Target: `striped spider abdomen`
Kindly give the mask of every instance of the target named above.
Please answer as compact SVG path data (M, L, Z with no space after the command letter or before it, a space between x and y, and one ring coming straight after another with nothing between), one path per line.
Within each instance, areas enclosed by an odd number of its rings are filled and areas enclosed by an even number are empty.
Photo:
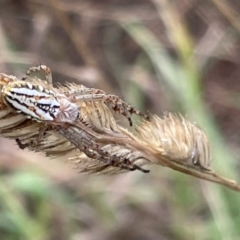
M17 81L13 82L9 82L2 87L2 94L4 102L18 112L25 114L27 118L31 118L39 122L48 121L55 123L71 123L75 122L78 118L79 114L78 106L75 104L70 102L66 96L61 94L56 93L39 84L33 84L28 82L22 81Z

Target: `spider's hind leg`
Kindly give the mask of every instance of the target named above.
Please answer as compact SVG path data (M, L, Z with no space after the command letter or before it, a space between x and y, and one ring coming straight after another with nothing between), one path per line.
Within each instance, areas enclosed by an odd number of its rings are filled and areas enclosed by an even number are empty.
M30 76L33 72L34 73L44 72L46 80L49 85L52 85L52 76L51 69L45 65L37 65L39 66L30 67L26 72L25 76L21 78L23 79L21 80L31 80Z
M15 140L19 148L23 150L31 145L31 143L22 143L22 141L18 138L16 139Z
M26 148L33 148L35 149L37 147L44 137L48 128L47 126L42 126L39 128L39 132L38 134L35 138L35 139L32 140L27 143L23 143L19 138L15 139L16 142L19 148L23 150Z

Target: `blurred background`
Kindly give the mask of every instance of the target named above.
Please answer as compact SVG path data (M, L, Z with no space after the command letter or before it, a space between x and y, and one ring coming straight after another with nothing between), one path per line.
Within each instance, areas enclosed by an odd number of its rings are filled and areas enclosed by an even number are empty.
M0 0L0 72L22 77L29 66L41 64L47 65L52 69L54 82L75 82L116 94L143 111L161 115L166 111L179 112L196 122L207 132L212 148L212 166L220 174L240 181L240 130L240 38L240 2L236 0L171 0L27 0ZM129 173L117 176L97 176L80 174L67 159L57 160L50 160L40 154L19 150L14 141L0 138L0 239L15 240L82 240L118 240L122 239L139 240L182 240L189 239L211 240L220 239L229 240L240 239L240 194L220 186L193 178L166 168L149 166L150 174L144 174L140 172ZM121 119L123 125L127 127L127 122Z

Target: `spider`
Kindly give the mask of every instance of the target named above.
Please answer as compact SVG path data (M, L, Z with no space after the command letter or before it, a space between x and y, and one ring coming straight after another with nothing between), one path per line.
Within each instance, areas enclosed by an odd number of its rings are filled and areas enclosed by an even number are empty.
M82 85L68 84L67 85L68 87L63 91L61 92L72 102L83 101L87 102L98 101L102 101L107 105L108 105L116 112L118 112L128 118L128 119L130 126L133 126L131 118L128 114L135 114L140 116L144 118L149 121L151 117L147 115L142 113L138 110L137 110L129 104L120 99L118 96L111 94L107 94L103 91L99 89L92 88L88 88ZM30 75L35 72L39 72L43 71L48 84L52 87L53 85L51 69L45 65L40 65L38 66L30 67L26 72L25 76L21 79L24 80L31 80Z
M85 134L81 133L78 137L80 142L76 143L70 135L67 139L82 151L89 157L95 159L105 162L110 165L126 169L132 171L137 169L143 172L148 172L148 170L143 169L127 160L116 156L104 151L93 141L88 142L89 137L93 139L96 138L96 134L91 129L87 127L79 121L79 111L78 106L73 102L82 101L102 100L105 99L107 103L112 103L113 109L118 110L124 115L128 109L131 113L135 112L137 114L139 113L118 98L116 105L107 95L106 99L103 91L94 89L82 88L78 92L74 91L65 92L65 94L59 92L52 87L52 77L50 68L43 65L39 65L41 66L29 68L25 76L22 80L18 80L16 77L2 74L1 78L1 82L2 87L1 91L4 102L19 113L25 114L27 118L30 118L39 122L43 122L45 125L40 127L38 139L34 144L40 142L49 126L54 127L66 138L67 130L70 125L78 126ZM41 71L42 69L46 75L47 84L33 81L35 79L30 79L29 75L33 72ZM29 146L22 144L20 140L16 139L18 146L22 149ZM120 111L117 102L121 101L124 110ZM95 94L88 94L93 92L94 90Z

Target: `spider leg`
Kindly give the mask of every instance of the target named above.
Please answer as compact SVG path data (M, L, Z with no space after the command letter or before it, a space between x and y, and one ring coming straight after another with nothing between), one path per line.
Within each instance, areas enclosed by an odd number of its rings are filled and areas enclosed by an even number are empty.
M112 154L107 151L103 149L102 149L100 145L96 143L96 139L99 137L95 136L86 130L90 130L89 129L85 129L85 126L80 127L79 125L78 127L78 131L76 132L72 129L71 128L61 127L58 129L59 133L63 135L66 138L81 151L86 154L87 157L106 163L108 166L112 166L128 170L130 171L139 170L145 173L150 172L147 170L143 169L130 161L124 156L117 156L116 154Z
M128 118L128 120L131 127L132 125L132 121L130 115L135 114L140 116L144 118L149 121L150 119L151 118L147 115L137 110L129 104L120 99L118 96L109 94L98 94L92 93L94 94L87 94L75 95L74 97L75 101L102 101L107 105L108 105L116 112L118 112Z
M47 83L52 86L52 76L51 69L45 65L37 65L39 66L34 66L29 68L26 72L25 76L21 78L23 79L21 80L28 80L30 79L30 75L33 73L38 73L43 71L44 72Z
M126 167L131 171L139 170L140 171L144 173L149 173L150 171L151 170L144 169L140 167L132 162L127 158L123 156L122 155L123 160L121 161L122 167Z
M36 138L36 139L33 140L29 142L24 144L19 138L15 139L16 142L19 148L23 150L23 149L31 147L33 147L33 148L37 146L41 141L43 139L47 129L49 128L46 126L41 126L39 129L39 133Z
M25 143L27 144L22 143L22 141L18 138L16 139L15 140L19 148L23 150L28 147L29 147L31 143Z

